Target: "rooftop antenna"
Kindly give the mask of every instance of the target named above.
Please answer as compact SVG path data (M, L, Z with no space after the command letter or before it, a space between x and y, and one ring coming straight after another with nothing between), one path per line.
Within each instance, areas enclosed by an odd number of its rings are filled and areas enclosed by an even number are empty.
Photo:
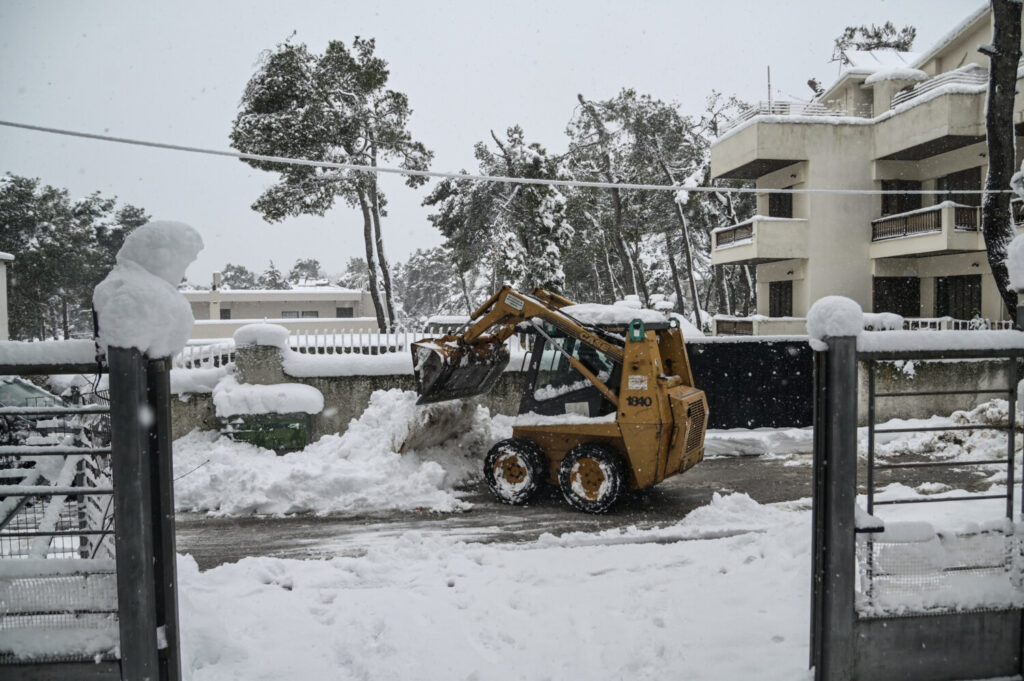
M770 64L767 67L767 76L768 98L768 110L770 114L772 111L772 96L771 79Z

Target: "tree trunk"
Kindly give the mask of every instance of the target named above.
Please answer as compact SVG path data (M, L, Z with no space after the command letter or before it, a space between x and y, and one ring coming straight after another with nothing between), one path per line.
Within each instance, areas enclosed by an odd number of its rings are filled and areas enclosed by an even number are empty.
M719 313L731 315L732 313L727 289L726 274L724 266L720 265L713 266L713 277L715 285L718 311Z
M986 128L988 152L988 169L982 211L982 229L991 271L1010 318L1016 320L1016 293L1010 289L1008 271L1006 265L1007 247L1015 234L1011 224L1009 187L1011 177L1015 170L1015 136L1013 117L1017 66L1021 56L1021 2L1012 0L991 0L993 19L993 40L991 45L981 46L978 50L990 57L990 74L987 99Z
M749 316L752 310L756 310L757 302L755 277L752 275L749 264L743 264L743 269L746 285L745 316Z
M688 276L695 309L695 325L699 328L701 327L700 310L700 302L698 296L693 269L692 250L689 229L682 207L678 201L673 201L677 218L680 224L683 237L683 249L688 271ZM661 143L655 140L658 162L668 181L672 185L676 185L675 179L661 152Z
M676 311L681 314L685 314L685 309L684 298L679 278L678 269L674 254L674 248L671 239L671 230L665 229L664 234L666 245L666 251L671 273L673 286L677 301L676 307Z
M396 319L393 302L392 287L388 261L386 257L382 236L379 199L377 191L377 181L375 176L371 181L369 191L370 205L374 231L374 240L384 292L385 307L389 328L396 324ZM371 164L376 165L375 157Z
M357 192L360 207L364 222L364 238L369 281L369 288L379 329L383 330L387 328L377 279L378 269L376 261L373 234L373 222L370 207L364 190L360 188Z
M66 340L70 338L70 334L67 298L62 298L61 303L62 321L63 339Z
M612 187L610 191L613 207L613 223L610 231L613 244L618 254L623 268L627 286L631 286L631 294L639 295L637 278L631 261L627 254L624 240L622 234L624 218L623 202L620 190ZM589 116L597 131L602 151L601 156L602 167L601 174L605 181L611 183L617 179L612 171L611 155L608 150L608 145L610 136L592 103L586 100L581 93L576 97Z
M459 270L458 275L462 293L467 312L467 315L471 315L474 311L465 278L465 273Z

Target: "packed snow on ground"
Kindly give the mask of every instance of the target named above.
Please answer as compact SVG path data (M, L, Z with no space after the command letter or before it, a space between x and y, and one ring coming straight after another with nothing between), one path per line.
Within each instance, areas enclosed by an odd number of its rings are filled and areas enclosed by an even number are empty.
M807 680L810 512L782 506L761 506L743 494L717 498L670 529L545 537L534 543L507 545L471 544L410 532L359 557L314 561L251 558L200 573L189 557L179 559L183 677L191 680L308 678L355 679L596 679L647 678Z
M363 416L352 421L344 435L328 435L301 451L282 456L246 443L236 442L212 432L194 432L174 442L175 492L178 510L207 511L223 515L361 512L388 509L428 509L436 511L457 511L469 507L458 498L455 487L479 475L479 463L491 440L491 421L485 408L456 401L417 407L417 394L408 391L390 390L374 392Z
M155 221L139 227L128 236L117 255L115 267L94 290L93 304L98 316L99 343L103 347L137 348L151 357L173 356L183 348L190 334L194 321L189 303L177 289L187 267L196 257L204 245L198 232L183 223Z

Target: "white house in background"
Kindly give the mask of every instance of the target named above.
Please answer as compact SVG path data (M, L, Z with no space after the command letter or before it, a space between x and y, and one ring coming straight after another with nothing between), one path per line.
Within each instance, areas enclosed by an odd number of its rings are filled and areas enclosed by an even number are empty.
M7 292L7 264L14 260L14 256L8 253L0 252L0 340L9 340L9 334L8 311Z
M195 322L191 340L231 338L235 330L246 324L267 321L284 326L292 331L306 331L330 329L360 329L376 331L378 327L370 292L328 285L309 286L280 290L247 289L243 290L224 289L220 285L220 273L214 273L212 290L182 291L191 306Z
M757 318L719 320L720 333L803 333L805 315L815 300L827 295L844 295L857 301L865 311L898 313L905 317L1006 320L1006 313L990 271L980 227L981 195L964 192L981 189L987 168L985 112L989 60L976 47L991 42L992 11L983 5L920 55L887 51L849 54L852 62L823 94L810 103L774 101L749 108L711 146L712 177L754 180L758 189L937 190L939 194L758 194L755 218L713 231L712 262L717 265L744 263L756 270ZM1013 112L1019 160L1024 150L1024 97L1018 96Z

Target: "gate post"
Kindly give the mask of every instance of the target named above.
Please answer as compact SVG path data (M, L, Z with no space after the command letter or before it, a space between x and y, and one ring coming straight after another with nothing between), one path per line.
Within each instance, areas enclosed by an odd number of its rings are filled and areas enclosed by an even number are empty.
M159 673L154 579L153 502L150 481L152 477L149 438L149 430L140 413L147 405L146 365L142 353L136 349L109 347L107 353L109 368L111 422L112 472L114 487L115 547L120 640L121 678L143 681L155 681Z
M855 336L827 338L828 352L816 352L815 365L814 485L811 662L815 670L815 681L849 681L854 678L855 511L857 434L857 360Z

